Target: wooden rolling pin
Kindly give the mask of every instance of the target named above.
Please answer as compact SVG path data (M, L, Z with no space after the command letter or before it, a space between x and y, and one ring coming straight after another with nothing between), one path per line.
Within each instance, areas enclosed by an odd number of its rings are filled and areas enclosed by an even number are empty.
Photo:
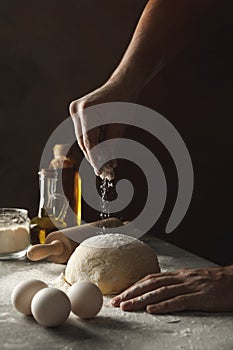
M66 263L69 259L71 255L79 244L69 238L60 231L56 231L51 233L47 236L45 240L45 244L41 244L33 245L27 252L27 257L32 261L36 261L41 260L47 258L51 261L57 263ZM116 218L110 218L82 225L75 227L75 232L83 233L92 227L101 227L111 228L118 227L123 225L122 221ZM74 228L70 228L66 231L73 229Z

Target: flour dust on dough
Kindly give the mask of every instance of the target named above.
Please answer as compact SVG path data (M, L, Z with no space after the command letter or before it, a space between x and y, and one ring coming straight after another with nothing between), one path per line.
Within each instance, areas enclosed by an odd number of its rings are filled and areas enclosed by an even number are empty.
M97 285L104 295L116 294L127 288L140 279L149 274L154 273L158 273L160 270L156 254L154 250L146 244L139 240L130 236L116 233L94 236L82 242L76 249L69 259L65 272L65 279L71 285L78 281L89 281Z

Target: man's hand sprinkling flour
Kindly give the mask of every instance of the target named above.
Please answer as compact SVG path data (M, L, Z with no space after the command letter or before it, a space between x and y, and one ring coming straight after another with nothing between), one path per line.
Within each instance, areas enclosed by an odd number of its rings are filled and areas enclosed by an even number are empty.
M114 81L114 79L110 79L107 83L96 90L88 94L81 98L74 101L70 104L70 113L73 120L78 143L86 158L90 163L92 165L97 176L111 180L114 178L114 169L117 164L116 159L113 159L99 168L98 163L103 155L101 155L99 151L98 157L94 157L91 153L92 148L104 141L111 139L116 139L121 137L127 125L118 124L102 125L97 128L92 128L91 130L87 131L90 127L91 118L99 118L101 121L101 108L96 108L94 110L88 110L88 107L108 102L129 101L134 101L136 96L135 96L124 88L124 86L119 83ZM109 154L114 150L107 150ZM106 148L103 150L106 152Z

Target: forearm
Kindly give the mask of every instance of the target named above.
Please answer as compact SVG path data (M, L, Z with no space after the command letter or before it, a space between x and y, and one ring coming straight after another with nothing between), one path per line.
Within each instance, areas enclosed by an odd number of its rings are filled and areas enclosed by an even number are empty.
M161 70L164 65L168 62L191 40L193 36L200 28L202 23L204 23L206 11L214 6L215 0L150 0L146 6L142 14L130 43L120 63L111 76L110 81L123 83L129 89L133 89L135 94L138 94L143 87Z

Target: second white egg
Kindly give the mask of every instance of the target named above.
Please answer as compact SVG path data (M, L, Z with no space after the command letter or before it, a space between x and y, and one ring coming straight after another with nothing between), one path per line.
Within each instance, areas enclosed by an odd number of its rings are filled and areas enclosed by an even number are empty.
M61 325L68 317L70 313L71 309L71 304L69 299L66 294L62 291L56 288L47 288L43 289L36 293L32 300L31 307L32 314L36 321L44 326L49 327L55 327Z

